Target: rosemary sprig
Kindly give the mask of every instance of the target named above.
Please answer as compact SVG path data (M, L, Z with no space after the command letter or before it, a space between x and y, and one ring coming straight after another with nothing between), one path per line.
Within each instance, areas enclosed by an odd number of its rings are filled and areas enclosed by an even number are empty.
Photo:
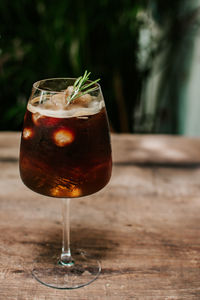
M101 79L98 79L87 84L85 84L87 80L88 80L91 73L86 70L83 76L78 77L74 83L73 87L73 91L72 94L67 97L67 104L68 104L75 99L86 94L91 92L92 91L96 89L96 87L91 87Z

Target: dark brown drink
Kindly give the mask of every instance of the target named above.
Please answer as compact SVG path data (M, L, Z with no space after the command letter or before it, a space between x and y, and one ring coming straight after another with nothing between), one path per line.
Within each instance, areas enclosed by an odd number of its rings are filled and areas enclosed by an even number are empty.
M112 165L110 140L106 112L104 106L100 111L94 114L71 117L53 117L34 112L27 110L25 117L21 142L20 163L20 171L21 177L25 185L34 191L47 196L69 198L84 196L94 193L103 188L108 182L110 178Z

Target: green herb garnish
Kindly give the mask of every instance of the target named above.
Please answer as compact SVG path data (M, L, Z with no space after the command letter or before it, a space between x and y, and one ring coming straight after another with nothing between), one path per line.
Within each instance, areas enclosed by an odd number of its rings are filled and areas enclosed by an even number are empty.
M87 84L85 84L87 80L88 80L91 73L90 71L88 74L87 70L86 70L83 76L78 77L73 86L73 90L72 94L67 97L67 102L68 104L75 99L86 94L91 92L92 91L96 89L96 87L91 87L101 79L98 79Z

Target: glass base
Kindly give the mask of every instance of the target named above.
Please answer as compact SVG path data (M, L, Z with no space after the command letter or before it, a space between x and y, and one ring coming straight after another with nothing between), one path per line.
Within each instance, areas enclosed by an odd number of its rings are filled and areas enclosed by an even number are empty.
M82 287L87 285L91 283L98 278L101 271L101 267L100 262L86 254L84 251L80 250L72 254L74 263L75 264L63 265L58 260L57 264L52 264L37 263L34 267L32 274L35 279L39 282L46 286L53 288L60 289L74 289Z

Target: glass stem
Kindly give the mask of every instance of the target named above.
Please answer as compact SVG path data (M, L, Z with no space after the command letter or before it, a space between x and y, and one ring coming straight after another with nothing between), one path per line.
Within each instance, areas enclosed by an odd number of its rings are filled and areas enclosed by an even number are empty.
M62 251L60 259L60 263L63 265L68 266L72 266L74 263L73 259L71 255L70 244L70 199L68 198L66 199L62 199L63 203L62 211L63 219L63 230L62 247Z

